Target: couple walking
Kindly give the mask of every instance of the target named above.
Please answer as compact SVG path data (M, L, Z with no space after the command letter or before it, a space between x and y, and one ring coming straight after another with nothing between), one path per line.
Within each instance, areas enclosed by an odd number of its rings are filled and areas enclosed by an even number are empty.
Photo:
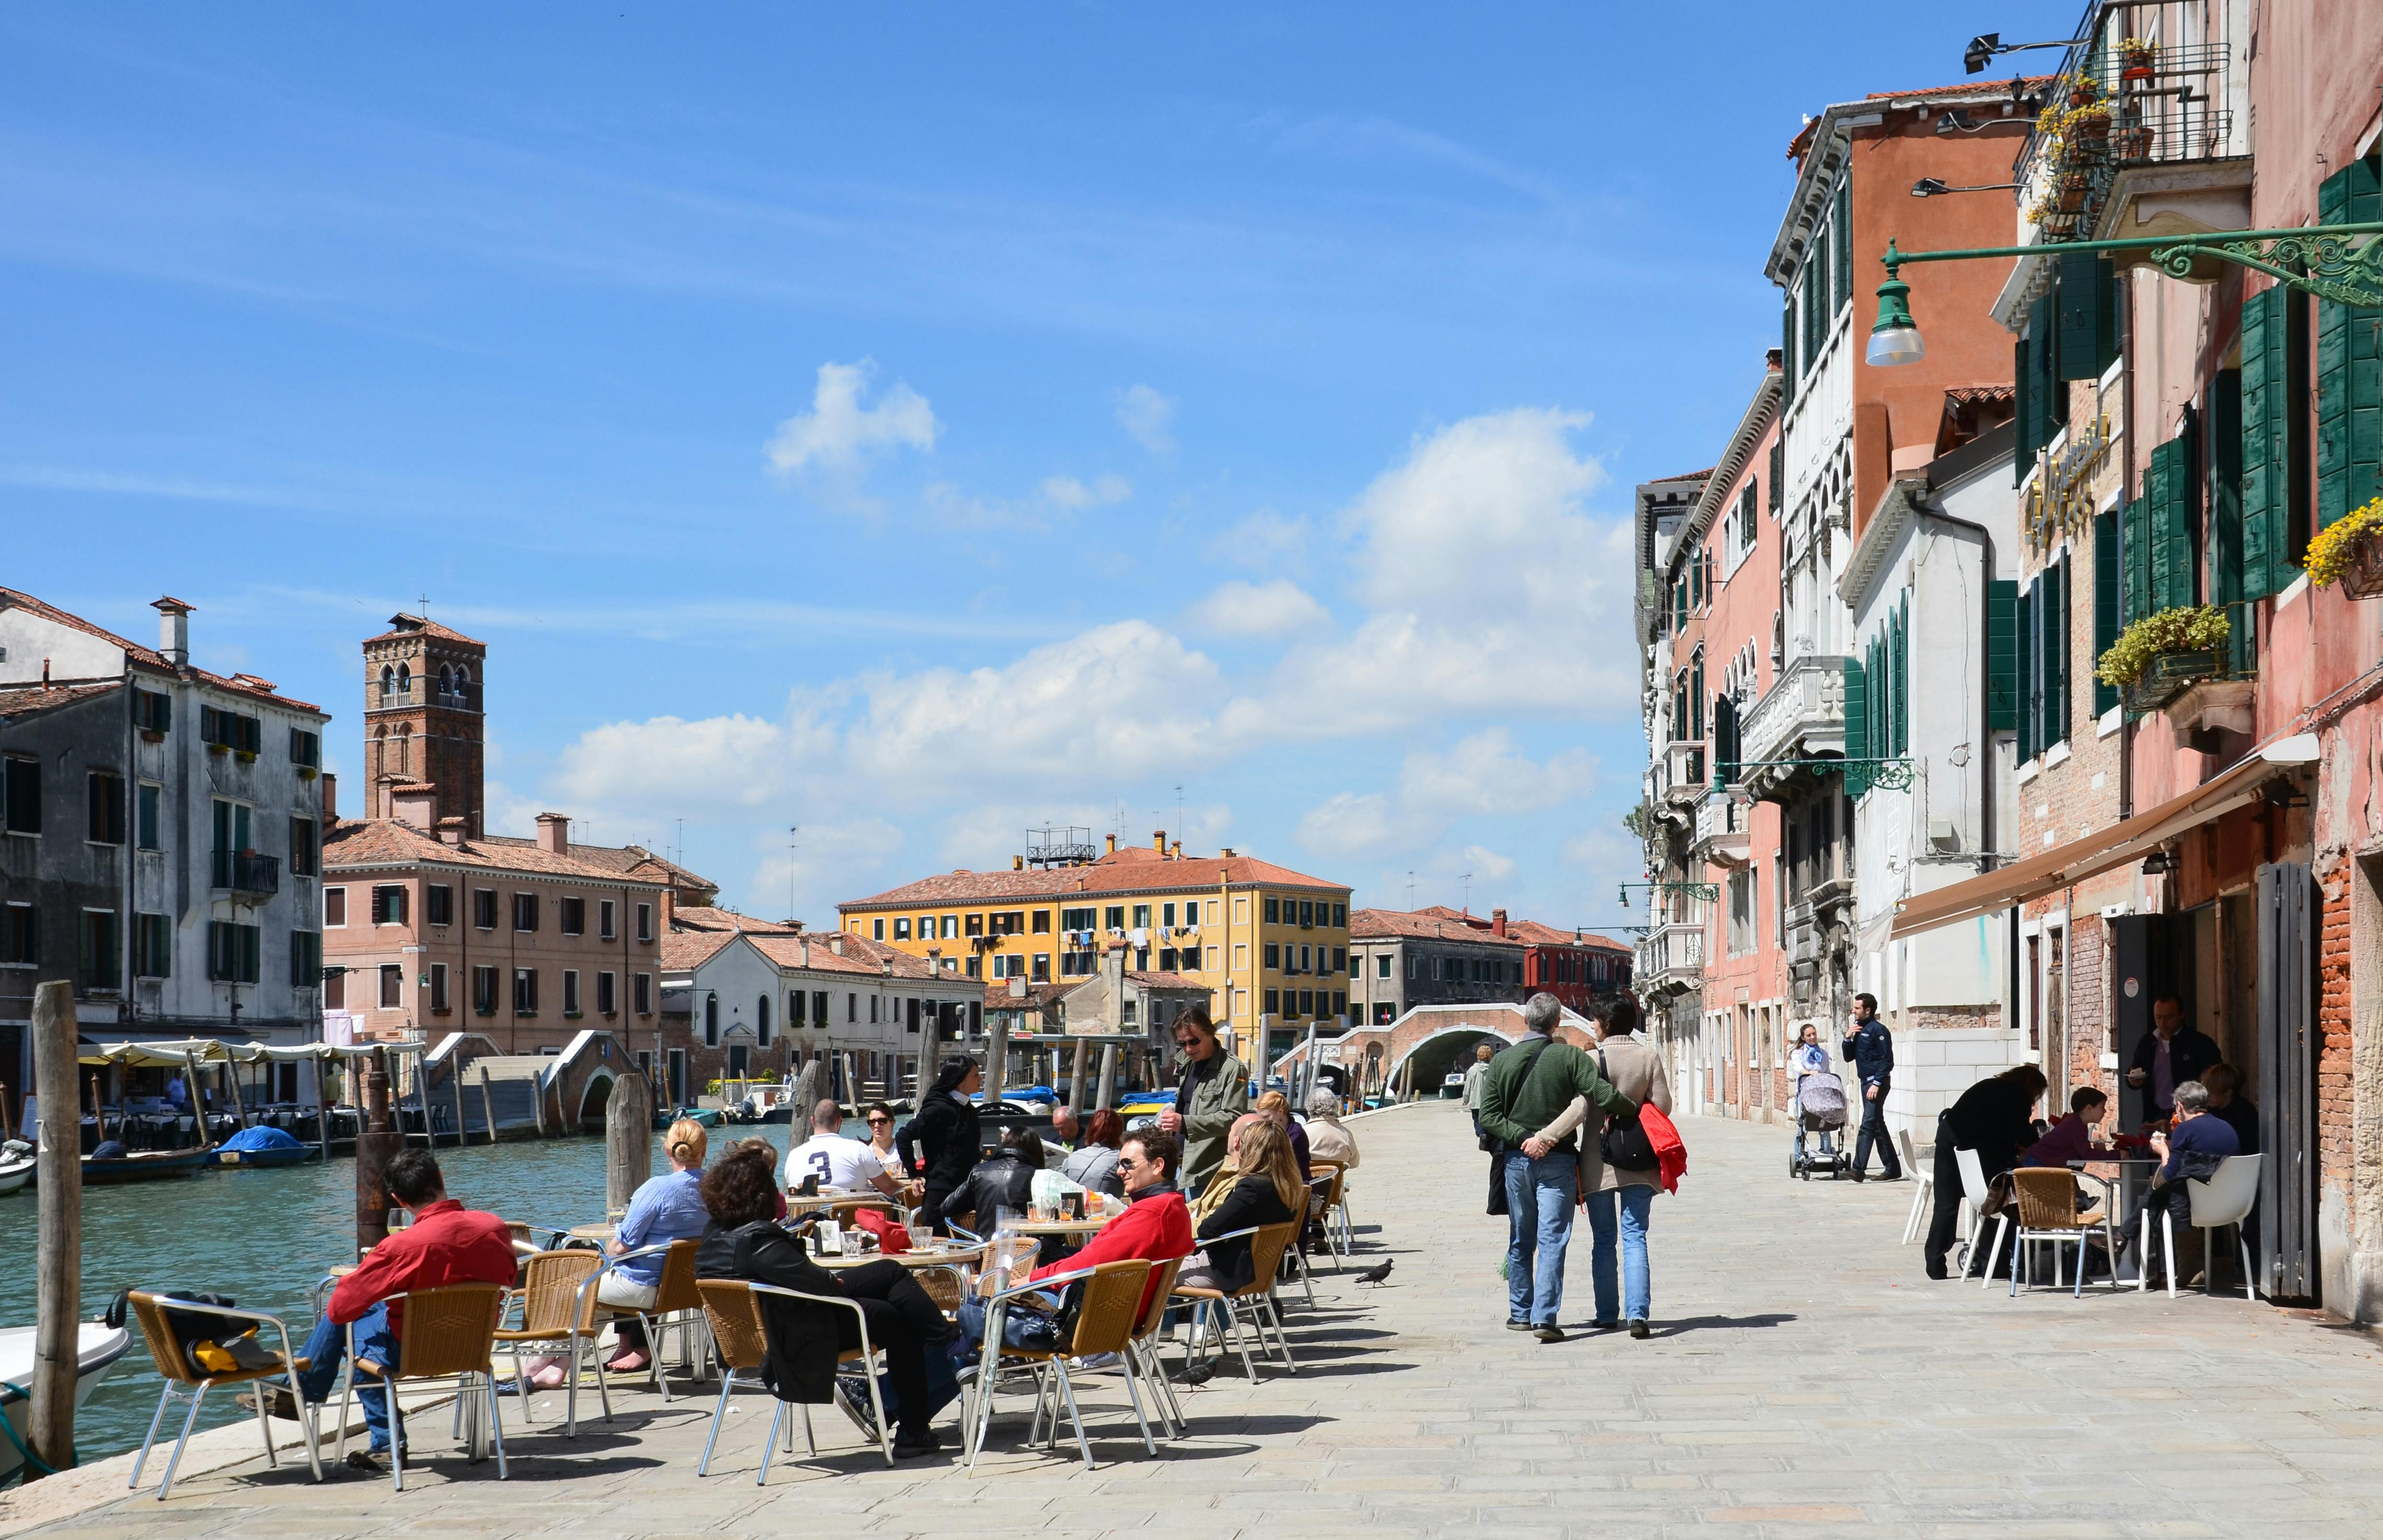
M1559 1322L1566 1255L1575 1203L1587 1209L1594 1239L1592 1257L1597 1327L1610 1329L1627 1322L1632 1337L1645 1338L1651 1302L1646 1233L1661 1171L1637 1118L1643 1104L1668 1115L1672 1100L1661 1055L1637 1038L1638 1006L1626 995L1607 1004L1593 1053L1553 1040L1562 1007L1551 994L1534 994L1523 1009L1526 1036L1491 1060L1481 1081L1476 1122L1500 1161L1510 1227L1508 1329L1534 1331L1542 1343L1564 1340ZM1608 1146L1629 1164L1608 1160Z

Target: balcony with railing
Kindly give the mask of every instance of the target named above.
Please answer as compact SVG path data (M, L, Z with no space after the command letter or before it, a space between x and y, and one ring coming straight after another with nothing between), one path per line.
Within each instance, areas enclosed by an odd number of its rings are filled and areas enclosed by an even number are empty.
M1673 923L1651 929L1637 950L1636 974L1638 986L1656 992L1679 992L1700 988L1704 962L1705 929L1702 924Z
M279 892L280 858L250 851L218 849L214 852L213 887L237 894L269 896Z
M1751 804L1730 787L1714 786L1697 803L1695 826L1690 849L1691 858L1732 868L1745 866L1749 856Z
M1846 657L1808 652L1793 659L1745 717L1740 739L1744 783L1755 800L1764 799L1797 774L1795 767L1778 762L1844 754Z

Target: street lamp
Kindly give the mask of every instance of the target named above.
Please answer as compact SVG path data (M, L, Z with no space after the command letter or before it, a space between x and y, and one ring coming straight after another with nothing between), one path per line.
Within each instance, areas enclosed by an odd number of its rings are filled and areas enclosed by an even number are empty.
M1887 277L1878 290L1879 312L1866 349L1866 362L1873 366L1895 366L1918 362L1925 356L1924 344L1908 307L1909 287L1899 278L1899 262L1894 258L1892 244L1886 266Z
M1982 184L1953 186L1937 178L1924 178L1914 183L1909 194L1916 198L1983 191L2001 191L2015 190L2019 184Z

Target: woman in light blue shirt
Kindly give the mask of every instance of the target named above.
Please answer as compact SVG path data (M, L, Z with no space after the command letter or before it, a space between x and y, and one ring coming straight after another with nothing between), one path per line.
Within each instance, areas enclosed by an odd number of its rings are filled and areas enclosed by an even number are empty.
M702 1236L710 1218L698 1193L709 1142L705 1127L690 1119L673 1123L664 1139L671 1171L638 1187L607 1251L616 1257L639 1249ZM658 1300L663 1256L657 1254L620 1263L606 1274L598 1289L599 1302L625 1309L649 1309ZM629 1316L615 1323L618 1352L605 1366L610 1372L632 1372L648 1367L649 1350L642 1320Z

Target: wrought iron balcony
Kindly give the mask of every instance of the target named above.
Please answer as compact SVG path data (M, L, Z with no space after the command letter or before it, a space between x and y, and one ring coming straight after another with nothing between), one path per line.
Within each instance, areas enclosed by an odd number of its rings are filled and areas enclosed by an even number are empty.
M1700 988L1704 962L1705 927L1700 924L1669 924L1650 930L1637 950L1635 977L1639 987L1660 993L1685 992Z
M1794 773L1792 767L1763 763L1843 754L1845 744L1845 682L1846 659L1839 655L1808 653L1794 659L1745 718L1741 737L1745 784L1758 800L1767 795Z
M268 896L279 892L280 858L253 852L218 849L214 852L213 887L237 893Z

